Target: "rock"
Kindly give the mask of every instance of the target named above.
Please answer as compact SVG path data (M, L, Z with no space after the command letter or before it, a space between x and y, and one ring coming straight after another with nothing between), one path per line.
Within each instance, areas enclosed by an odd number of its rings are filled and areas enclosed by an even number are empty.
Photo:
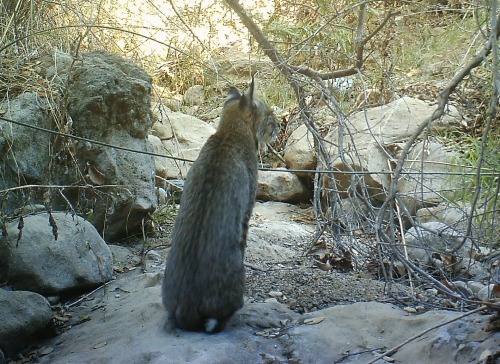
M438 205L431 207L425 207L418 210L416 214L417 221L420 223L431 222L439 222L451 227L456 230L465 232L467 227L468 208L461 208L455 205L448 203L442 203Z
M49 160L49 147L52 135L0 120L0 162L2 166L0 182L0 190L6 190L13 187L18 187L20 183L25 184L34 184L41 183ZM47 113L51 108L46 99L41 98L35 93L27 92L0 104L0 109L7 110L4 116L10 119L23 122L27 124L48 129L52 129L52 122ZM2 211L7 215L11 214L15 209L20 208L19 202L25 200L13 191L5 195L2 205Z
M498 285L493 284L489 284L489 285L482 288L481 288L477 294L477 298L482 301L485 302L489 302L490 299L496 299L496 300L500 299L500 293L498 289ZM495 291L495 287L497 287L496 289Z
M301 125L291 134L287 141L285 149L284 157L287 167L294 170L315 170L316 166L316 157L313 146L314 142L312 134L310 133L305 125ZM307 176L306 172L300 176Z
M465 243L462 245L464 235L444 224L437 222L422 223L420 227L411 227L405 234L405 240L407 247L408 257L412 260L424 265L430 264L434 259L444 263L447 257L470 257L473 253L471 239L465 239Z
M337 362L356 363L368 363L380 354L428 328L445 323L459 316L463 313L440 310L427 312L423 314L410 314L393 305L373 302L364 302L341 306L337 306L304 315L304 319L321 317L325 319L314 325L300 325L290 330L285 342L290 354L289 362L299 361L305 363L333 363ZM474 362L485 349L495 348L498 353L499 336L486 332L478 327L484 327L488 319L476 314L436 328L424 336L401 347L390 357L399 363L418 363L422 364L443 363L463 363Z
M53 235L54 228L49 225L49 215L45 213L24 217L22 234L19 240L18 221L12 222L6 225L8 237L0 242L0 281L7 282L17 289L28 290L47 295L66 293L70 291L80 291L98 286L111 279L113 271L112 257L110 250L96 230L89 222L78 216L73 217L67 213L51 213L57 228L57 241Z
M68 188L63 194L49 194L52 210L64 210L77 206L86 212L91 211L92 222L101 234L106 235L106 239L113 240L140 231L143 219L148 219L151 212L155 209L154 196L154 160L152 156L124 151L93 143L58 137L35 130L13 125L0 140L0 148L4 149L9 144L13 147L0 154L0 164L8 166L0 188L16 187L20 184L49 184L69 186L94 185L113 185L119 187L97 191L92 189ZM130 62L116 55L99 52L80 54L78 61L63 53L58 52L43 61L45 76L54 85L54 89L64 89L67 97L67 123L55 128L50 115L48 103L35 94L23 94L0 107L6 108L8 117L48 129L53 129L108 144L143 151L150 152L147 136L152 125L150 106L151 78L147 73ZM45 203L43 193L30 195L34 203ZM16 200L6 204L7 215L16 205ZM25 199L21 196L17 196L19 202ZM66 82L71 72L71 82ZM5 123L1 121L0 128L4 128Z
M108 245L109 248L112 254L113 260L113 270L121 271L135 267L141 263L140 257L128 248L123 246L113 245Z
M174 137L168 140L162 140L163 151L157 146L156 153L182 158L194 161L197 158L202 146L204 145L209 136L215 133L215 129L201 120L189 115L174 112L167 114L166 118L173 132ZM165 158L156 157L156 171L162 177L168 179L180 178L185 177L192 163ZM162 121L164 125L166 121ZM154 144L157 145L157 140Z
M48 327L52 317L52 313L49 304L45 298L37 293L22 291L7 291L0 288L0 321L1 325L0 336L0 363L5 362L1 351L8 357L14 358L18 351L29 345L36 335L45 331Z
M484 284L478 282L472 281L468 281L467 283L467 287L471 290L473 294L477 295L485 286Z
M301 202L309 200L311 195L310 191L306 188L297 176L293 173L287 172L285 168L280 171L258 171L258 182L257 199L267 201L272 200L282 202Z
M56 53L56 63L47 70L48 78L53 71L64 80L71 71L73 80L70 84L69 93L68 112L72 117L75 129L81 136L114 145L123 146L135 150L150 151L147 139L152 123L150 94L152 78L144 71L131 62L113 54L100 52L81 54L82 61L74 64L72 58ZM156 208L154 194L154 176L155 164L152 156L122 151L110 148L78 143L76 153L82 170L88 169L88 165L103 173L105 183L128 187L109 195L107 203L100 197L95 199L92 222L99 232L110 242L128 235L141 231L143 219L148 219L150 214Z
M140 363L144 362L159 363L332 363L337 362L356 363L367 363L382 352L438 324L444 324L425 335L402 346L392 357L399 363L414 363L416 358L423 364L455 362L459 363L476 362L480 355L487 350L498 353L499 336L494 333L484 332L484 328L491 316L472 315L444 325L448 321L458 318L463 313L440 310L435 310L422 314L409 314L394 305L371 302L367 302L336 306L303 315L293 312L273 298L263 303L247 300L242 308L232 317L224 331L216 335L178 330L165 325L166 315L161 304L161 274L140 274L137 270L109 284L109 294L93 293L90 301L84 301L77 309L77 317L90 317L88 321L74 326L57 337L44 342L44 346L54 347L54 351L38 359L41 364L113 362Z
M108 295L94 294L92 302L83 302L79 310L81 316L88 316L90 320L65 332L44 345L56 347L54 351L46 356L40 358L40 363L60 364L65 363L138 363L149 362L178 364L187 362L210 363L261 363L263 357L274 357L285 363L281 345L277 346L278 341L267 338L265 329L276 331L284 327L282 322L296 320L298 315L277 302L259 303L247 302L242 310L238 311L228 323L224 331L216 335L208 335L201 333L180 331L166 325L166 314L161 302L161 274L139 274L132 272L128 279L111 283ZM248 342L252 349L247 345L240 346L242 342ZM264 332L256 336L255 332ZM114 291L120 296L115 296Z
M453 190L456 183L452 181L447 173L452 171L451 166L457 158L457 155L446 150L442 143L432 142L419 142L412 147L409 154L404 163L404 171L412 173L422 173L407 177L403 174L398 184L398 188L403 200L406 204L406 208L413 214L423 206L431 204L437 204L443 201L443 193ZM399 152L394 156L399 159Z
M151 144L152 152L159 155L163 155L168 156L168 152L165 149L159 137L154 135L148 135L148 142ZM154 156L155 164L155 176L159 176L164 179L168 174L166 163L166 157Z
M435 110L435 106L415 98L405 96L401 98L382 106L371 108L367 110L356 113L348 120L352 126L352 133L367 135L372 133L381 142L385 144L403 141L409 137L419 126L423 122L431 116ZM455 107L450 105L446 115L438 123L442 124L447 123L453 125L460 125L461 115Z
M183 100L185 104L190 106L197 105L202 105L205 100L205 96L203 86L201 85L194 85L189 88L186 91L183 97Z
M331 159L335 161L334 168L340 171L366 171L374 173L363 176L363 182L366 186L372 199L383 202L390 184L390 176L386 174L377 174L376 172L390 172L388 164L398 157L406 141L424 120L431 116L436 107L419 100L408 97L404 97L385 105L357 113L350 117L348 124L349 133L344 129L343 140L339 142L339 125L335 126L325 138L334 145L343 145L344 149L341 161L338 148L331 148ZM450 182L448 178L444 181L443 176L426 174L428 172L440 172L446 174L452 168L445 163L453 159L454 155L435 141L429 144L418 143L414 145L405 163L406 169L415 172L423 172L423 175L402 175L400 182L400 190L404 191L410 212L414 212L425 203L434 203L442 201L439 195L450 189ZM455 108L451 107L448 114L443 117L441 123L449 122L453 126L460 118L459 113ZM346 191L351 180L351 175L334 174L338 183ZM419 195L422 187L425 193ZM420 162L423 157L424 163Z

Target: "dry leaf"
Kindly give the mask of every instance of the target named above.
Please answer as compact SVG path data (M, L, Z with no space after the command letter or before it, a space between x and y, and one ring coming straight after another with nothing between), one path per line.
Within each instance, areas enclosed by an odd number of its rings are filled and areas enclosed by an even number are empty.
M492 291L492 295L493 297L500 298L500 284L494 284Z
M88 168L88 176L91 182L95 185L104 185L106 181L106 176L95 167L91 164L87 164Z
M108 342L104 341L98 344L93 347L95 349L101 348L107 345L107 343Z
M44 356L49 354L53 352L54 350L53 348L49 347L43 347L36 351L39 356Z
M491 351L489 350L484 350L481 354L478 360L480 362L487 361L485 360L492 359L492 355L493 355Z
M325 320L325 317L321 316L318 317L310 318L304 320L304 322L305 324L310 325L318 324Z

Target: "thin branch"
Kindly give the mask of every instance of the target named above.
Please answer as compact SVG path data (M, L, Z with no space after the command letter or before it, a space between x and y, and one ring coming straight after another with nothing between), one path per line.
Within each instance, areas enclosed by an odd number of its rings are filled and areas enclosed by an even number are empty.
M261 30L248 14L244 8L239 4L238 0L225 0L226 3L234 10L241 20L242 22L261 47L263 51L266 55L287 79L290 79L291 74L289 66L265 36Z
M476 181L480 181L481 173L488 142L488 136L493 122L496 118L500 84L500 79L498 71L499 62L498 47L492 47L492 91L489 114L486 119L486 124L483 131L481 141L481 150L476 168ZM500 18L492 17L492 29L497 29L497 32L491 32L490 37L490 43L496 45L498 41L500 25ZM481 183L477 183L476 188L471 205L471 211L474 211L480 198L481 188ZM462 242L463 245L467 238L471 233L474 215L472 212L468 217L467 226L467 230ZM498 0L494 0L492 3L492 14L496 14L498 9Z
M366 3L361 4L360 15L358 19L358 38L356 41L355 47L356 59L353 67L326 73L319 72L307 66L294 66L290 65L289 68L294 71L314 79L319 79L326 80L355 75L362 66L364 62L363 57L365 45L382 29L391 18L399 14L399 11L395 12L389 12L376 29L369 35L363 38L362 35L362 28L364 21L364 14L366 11Z

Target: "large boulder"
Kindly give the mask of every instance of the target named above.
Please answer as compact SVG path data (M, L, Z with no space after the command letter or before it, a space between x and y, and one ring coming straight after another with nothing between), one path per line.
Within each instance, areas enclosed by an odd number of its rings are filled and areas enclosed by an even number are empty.
M478 358L488 353L487 358L497 354L499 340L498 335L484 330L488 319L477 314L459 319L463 313L441 310L432 310L420 315L410 315L404 310L393 305L375 302L360 302L348 305L339 305L304 315L303 320L311 324L299 325L289 330L286 342L290 362L298 361L302 363L342 363L363 364L371 362L382 363L417 363L421 364L440 363L487 363ZM374 361L382 352L406 342L396 352L379 360ZM408 340L426 330L430 331L416 340Z
M44 297L34 292L18 291L7 291L0 288L0 352L3 351L7 357L14 359L14 355L20 350L30 344L31 340L38 334L45 331L49 326L52 317L52 313L48 302Z
M54 64L47 70L47 78L56 77L64 81L71 75L68 93L68 113L72 116L74 130L81 136L109 144L147 152L151 151L147 138L152 123L150 94L152 79L145 71L129 61L110 53L95 52L82 55L82 60L74 63L72 58L56 52ZM100 233L108 240L115 240L140 230L143 222L156 207L154 195L154 178L155 164L152 156L84 143L77 143L76 154L81 170L87 170L91 184L122 185L106 197L104 204L102 196L91 196L94 200L92 221ZM90 171L98 171L99 179L92 178Z
M385 192L389 187L391 180L389 174L381 174L376 172L390 172L395 165L395 160L399 157L407 139L416 131L420 124L430 117L435 110L434 106L420 100L408 97L404 97L385 105L365 110L352 115L344 127L343 140L339 140L338 125L324 138L333 144L346 146L340 155L338 148L331 148L331 158L334 163L334 170L343 171L361 171L374 172L364 176L363 180L373 200L385 201ZM403 174L398 186L400 191L406 197L407 207L412 213L421 206L427 204L438 203L442 200L440 196L443 191L450 189L450 180L442 176L451 170L450 164L456 156L439 143L433 140L414 144L406 158L404 171L412 173L408 175ZM450 106L447 115L433 125L439 125L440 130L446 127L451 128L460 123L460 116L456 108ZM339 173L334 175L340 185L351 180L351 175ZM340 190L350 188L345 186Z
M44 213L25 217L21 225L17 220L6 225L7 236L0 241L0 281L5 282L17 289L37 292L41 294L50 295L74 291L79 291L95 287L111 279L113 271L112 255L108 247L96 230L90 223L80 217L62 213L52 213L53 222L50 222L49 214Z
M107 240L116 240L127 235L140 231L143 222L155 208L154 187L154 160L152 156L122 150L89 142L65 138L16 125L0 122L0 148L5 152L0 154L0 188L5 189L27 184L54 184L74 187L65 189L62 196L50 193L44 197L41 189L30 195L33 203L50 202L53 210L65 210L77 206L87 213L93 224ZM62 112L64 117L53 121L47 101L35 94L24 94L0 106L7 111L6 117L39 127L60 131L111 145L149 152L151 147L147 140L147 136L152 125L150 106L151 79L146 72L132 63L116 55L100 52L81 54L78 60L66 54L58 52L43 62L46 79L63 92ZM18 207L24 196L14 194L10 202L4 205L8 214ZM99 189L77 188L82 185L111 186Z

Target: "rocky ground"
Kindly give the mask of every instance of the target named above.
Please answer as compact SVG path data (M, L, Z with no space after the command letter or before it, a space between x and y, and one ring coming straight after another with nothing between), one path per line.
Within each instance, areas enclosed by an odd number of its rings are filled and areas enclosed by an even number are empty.
M387 288L382 282L352 273L337 273L316 268L311 257L304 254L311 241L313 226L295 221L304 211L295 206L268 203L257 205L251 225L247 253L247 298L244 306L233 318L221 334L188 333L165 325L166 317L160 298L160 288L171 225L162 226L157 237L149 240L146 247L137 241L129 247L112 247L115 259L116 280L94 292L60 307L55 324L61 335L38 342L27 356L41 363L326 363L367 363L395 345L438 324L442 326L405 345L394 354L375 362L424 363L446 362L463 363L494 363L500 356L500 334L486 331L491 315L476 314L462 318L463 313L443 310L427 310L430 306L409 300L407 287L398 285L396 297L386 295ZM422 302L438 302L438 298L430 299L430 293L422 292ZM141 265L140 253L145 247L145 253Z
M335 270L326 271L318 267L312 254L308 254L315 226L304 222L311 212L310 208L302 208L287 204L269 202L267 203L257 203L254 212L246 255L247 297L255 302L261 302L273 297L297 313L309 312L339 304L372 301L398 303L405 306L410 298L410 289L400 284L395 286L395 298L389 297L386 285L377 279L367 278L368 274L348 272L341 273ZM161 247L155 250L163 257L168 249L163 249L170 244L170 224L162 227L160 234L149 243L151 247ZM302 223L292 222L300 216ZM134 250L138 251L140 246L136 246Z

